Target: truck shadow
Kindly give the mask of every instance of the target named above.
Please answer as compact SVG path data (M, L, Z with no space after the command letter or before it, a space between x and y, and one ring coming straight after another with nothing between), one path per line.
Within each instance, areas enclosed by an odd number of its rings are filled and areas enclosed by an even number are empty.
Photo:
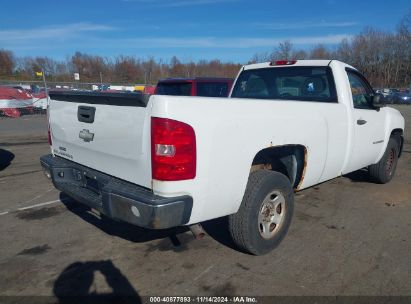
M176 252L184 251L189 243L195 239L185 233L190 229L185 226L159 230L147 229L123 222L115 221L98 214L90 208L77 202L61 191L60 199L69 211L78 216L85 221L109 235L116 236L129 241L137 243L143 243L158 240L163 240L157 245L149 245L148 251L158 250L163 251L168 250L172 250ZM235 245L228 230L228 224L227 217L222 217L202 223L203 228L208 235L216 241L234 250L239 250Z
M69 303L141 303L141 298L130 282L112 262L111 260L104 260L102 261L97 261L77 262L70 265L63 270L54 283L53 290L54 295L58 298L58 303L62 304ZM96 289L95 275L98 271L103 276L107 284L112 290L112 292L99 293Z
M229 232L228 221L228 217L226 216L224 217L223 217L207 221L203 223L202 224L203 229L207 232L206 233L216 241L236 251L239 251L245 253L236 246Z
M157 230L150 229L146 229L130 224L113 220L95 212L90 208L77 202L62 192L60 194L60 199L68 210L99 229L108 234L122 238L126 240L138 243L153 241L153 240L169 238L174 246L179 246L180 244L177 239L176 236L189 230L187 227L181 227Z
M361 169L344 175L343 176L349 179L350 179L351 182L366 182L371 183L369 173L367 169Z
M12 161L15 157L15 155L9 151L8 150L0 149L0 171L4 170L5 169L10 165Z

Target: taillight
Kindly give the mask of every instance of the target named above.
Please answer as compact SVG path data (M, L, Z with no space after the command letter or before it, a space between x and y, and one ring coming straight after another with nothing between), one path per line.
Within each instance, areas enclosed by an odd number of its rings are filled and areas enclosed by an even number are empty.
M50 129L50 125L48 125L48 142L51 147L52 144L51 133Z
M48 131L48 142L51 147L52 144L51 132L50 127L49 112L49 106L47 106L47 115Z
M296 60L276 60L278 61L272 62L270 64L271 66L278 65L292 65L296 63L298 61Z
M189 125L179 121L163 118L151 117L151 143L152 165L152 178L164 181L174 181L192 179L196 177L196 141L194 129Z

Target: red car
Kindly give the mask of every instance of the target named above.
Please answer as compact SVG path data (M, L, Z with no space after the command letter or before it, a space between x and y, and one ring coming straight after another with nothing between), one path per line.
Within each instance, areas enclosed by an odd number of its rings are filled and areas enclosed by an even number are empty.
M156 87L155 94L158 95L166 95L189 96L223 97L227 97L231 89L233 83L233 79L229 78L197 77L195 78L173 78L163 79L159 81Z
M24 89L18 86L13 87L11 86L0 86L0 116L16 117L20 117L24 113L33 113L33 96L28 92Z

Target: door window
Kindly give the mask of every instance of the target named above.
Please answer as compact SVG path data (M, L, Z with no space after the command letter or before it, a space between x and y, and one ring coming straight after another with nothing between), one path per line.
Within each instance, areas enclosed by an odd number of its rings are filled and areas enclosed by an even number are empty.
M349 82L350 84L354 108L361 109L374 109L372 102L372 97L373 91L363 78L356 73L349 71L347 71Z

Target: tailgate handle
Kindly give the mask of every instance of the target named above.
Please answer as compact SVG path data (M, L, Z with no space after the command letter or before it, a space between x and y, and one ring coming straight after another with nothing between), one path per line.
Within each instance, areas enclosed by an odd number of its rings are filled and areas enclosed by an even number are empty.
M95 107L83 106L78 106L78 111L77 113L78 121L88 123L93 123L94 121L95 113L96 109Z

